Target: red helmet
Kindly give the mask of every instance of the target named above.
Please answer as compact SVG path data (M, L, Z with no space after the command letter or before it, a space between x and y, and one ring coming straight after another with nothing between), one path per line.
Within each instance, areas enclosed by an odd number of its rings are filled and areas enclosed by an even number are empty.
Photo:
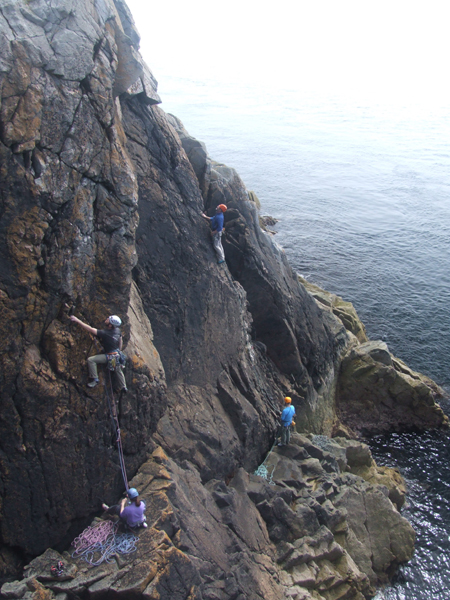
M223 213L227 210L227 206L223 204L219 204L217 208L221 210Z

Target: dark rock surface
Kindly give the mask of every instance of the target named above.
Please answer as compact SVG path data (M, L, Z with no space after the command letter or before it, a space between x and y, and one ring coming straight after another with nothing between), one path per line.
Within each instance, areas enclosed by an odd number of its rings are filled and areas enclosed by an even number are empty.
M352 446L297 437L291 447L272 453L274 486L251 474L271 447L284 395L292 396L300 431L329 435L337 426L335 395L341 358L355 343L339 318L323 309L298 281L283 253L260 227L257 202L234 170L210 160L205 148L160 109L155 79L138 54L139 36L124 0L0 0L0 473L0 573L3 598L43 598L254 599L306 598L313 587L317 598L360 598L410 553L411 534L387 497L401 497L395 486L379 488L374 464L359 464L370 484L352 472ZM115 396L128 476L146 499L149 528L141 532L137 552L92 569L76 562L67 552L70 542L99 514L101 502L114 503L124 488L104 387L87 388L86 357L99 351L88 334L67 319L71 310L84 321L98 328L109 314L119 314L123 320L129 394ZM346 519L346 506L359 507L361 519L375 518L362 510L367 495L403 534L390 541L391 553L380 554L359 531L360 521ZM200 214L227 203L224 243L227 265L217 266L207 225ZM48 581L49 563L62 557L68 577ZM12 582L33 557L21 581Z
M267 354L282 376L289 378L289 394L293 399L301 425L305 430L330 433L334 419L334 388L339 357L343 354L349 343L349 338L340 321L318 307L291 269L284 253L259 226L259 216L253 193L249 194L235 170L211 160L203 147L201 156L194 138L190 137L178 119L170 115L170 120L176 129L196 173L201 175L199 180L206 206L213 215L214 207L223 202L229 207L225 215L225 234L223 238L227 264L234 281L239 282L245 291L252 322L251 337L264 345Z
M427 428L449 428L449 420L440 407L438 403L446 398L445 391L428 377L411 369L400 360L391 354L385 342L381 341L369 341L366 335L365 328L352 304L335 295L299 277L300 281L316 300L318 305L325 311L334 314L343 324L351 336L346 355L341 363L336 396L337 411L339 419L335 424L333 430L334 435L344 434L351 437L361 433L368 435L396 431L423 430Z
M396 431L423 430L427 428L449 428L449 420L437 403L445 398L445 391L429 378L408 368L404 363L390 354L386 344L380 341L364 343L352 349L342 362L337 395L337 405L340 418L354 431L366 434L375 434Z
M136 262L135 238L138 191L133 167L125 151L115 88L125 85L120 70L134 68L134 80L147 74L121 28L114 3L68 2L44 2L1 2L1 111L0 115L1 195L0 247L1 259L1 440L2 506L1 543L19 556L41 553L47 546L64 546L97 509L101 498L113 499L123 486L103 389L86 390L86 352L96 350L87 334L68 323L67 310L72 304L80 317L98 327L111 312L123 315L127 340L133 345L134 333L130 328L126 312L134 310L130 292L131 271ZM165 406L165 385L162 367L131 361L126 376L134 380L133 391L119 406L128 469L132 474L145 459L150 437ZM14 563L9 556L1 566L5 575ZM149 103L158 98L149 88Z
M322 600L337 598L353 598L360 600L372 594L375 586L387 578L386 573L412 555L415 534L408 522L402 518L388 498L386 486L367 484L345 461L338 465L347 441L332 442L324 452L325 436L306 437L294 433L292 446L273 450L265 461L269 479L249 474L241 467L227 485L223 480L213 479L203 485L197 469L187 461L181 468L158 447L131 483L140 489L147 506L148 528L140 530L135 552L115 557L110 563L90 566L66 552L47 551L26 567L23 581L4 584L2 597L26 598L31 585L42 585L47 594L67 594L71 597L106 599L110 598L193 599L262 598L272 600L286 597ZM373 465L367 446L352 441L353 455L367 456ZM52 577L49 568L59 560L65 563L62 577Z
M0 244L1 260L1 427L2 511L1 540L4 550L3 575L21 558L44 551L49 546L63 548L98 509L101 500L112 501L123 486L103 389L86 390L86 354L98 351L87 333L68 322L69 307L83 320L98 327L109 313L118 313L123 319L129 361L126 374L131 393L119 400L118 407L128 471L132 476L154 445L152 433L177 461L192 460L204 481L231 476L241 465L252 470L268 446L279 414L278 400L289 390L301 410L304 402L312 421L319 407L318 394L328 397L328 430L333 419L331 392L338 355L346 340L337 342L312 300L297 283L284 257L259 230L256 213L237 174L222 166L205 175L204 200L193 169L174 130L159 107L155 81L137 54L138 35L123 1L60 2L56 8L45 0L35 0L29 4L2 2L0 154L2 159ZM233 240L227 251L235 268L218 270L201 210L225 196L234 217ZM251 333L267 343L267 355L252 347ZM272 297L268 312L261 305L261 298ZM233 276L246 261L245 276ZM248 277L247 295L241 284ZM281 326L270 339L269 330ZM320 417L314 427L323 429Z

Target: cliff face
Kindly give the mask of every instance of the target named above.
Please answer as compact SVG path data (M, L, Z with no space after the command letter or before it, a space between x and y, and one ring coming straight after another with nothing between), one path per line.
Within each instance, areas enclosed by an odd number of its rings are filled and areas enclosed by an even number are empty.
M287 391L313 414L319 393L327 396L340 346L312 300L299 288L287 263L260 232L255 208L248 202L244 186L235 173L231 182L217 172L204 201L195 173L167 116L157 106L156 82L137 54L138 36L126 6L121 1L12 2L1 1L2 34L0 151L1 155L1 348L2 544L32 554L68 541L101 500L117 496L121 482L102 388L87 391L85 357L96 350L87 334L67 320L68 308L75 306L75 315L97 327L113 312L124 317L129 364L126 371L131 393L120 401L120 416L128 469L132 475L152 447L152 432L177 460L192 459L204 479L227 476L239 466L253 469L266 449L277 418L280 398ZM233 218L227 249L233 245L233 268L217 268L201 211L219 194L225 196ZM252 334L268 344L268 357L252 345ZM275 324L280 323L283 334L269 338Z
M73 304L79 317L100 325L109 312L125 316L135 308L131 291L131 271L136 263L135 234L138 221L138 188L133 166L127 154L116 102L117 95L133 83L137 94L148 88L147 103L159 100L150 86L153 80L132 47L113 4L85 2L1 2L1 166L1 396L2 544L35 555L47 546L69 541L74 531L98 505L99 498L118 490L120 474L111 442L112 433L102 391L85 394L85 358L92 341L68 322L67 309ZM144 460L149 436L164 408L165 389L162 367L156 360L146 365L134 363L135 391L121 406L122 422L127 432L125 443L131 472ZM127 336L132 346L136 344L131 317L127 322ZM143 312L136 335L149 325ZM151 338L144 340L147 348L151 347Z
M67 319L71 309L84 321L98 328L109 314L118 314L124 319L129 394L116 397L128 474L143 491L155 521L147 547L143 541L139 562L158 564L160 578L145 597L188 598L187 581L195 598L281 597L275 545L283 540L269 528L278 520L286 528L294 517L282 505L315 493L323 468L287 493L282 490L294 480L285 467L277 494L250 490L244 471L253 472L271 446L283 396L289 393L297 410L299 430L329 435L336 421L335 394L340 357L355 342L335 315L321 308L298 281L283 253L260 228L257 209L235 171L210 160L203 146L187 134L179 121L160 110L155 80L138 55L139 37L123 0L0 0L0 169L1 218L0 225L0 361L1 572L4 578L16 573L22 561L51 547L62 550L99 510L102 501L115 502L123 486L104 388L87 389L86 357L98 350L88 334ZM207 227L200 214L221 202L227 203L225 246L227 265L217 266ZM382 569L351 567L360 594L376 583ZM70 593L108 598L109 588L87 591L94 581L73 584ZM288 459L316 460L321 450L302 439L297 443L310 449ZM312 526L297 526L297 540L325 525L310 514ZM355 560L342 550L315 556L317 560ZM172 571L185 566L185 584L174 592ZM321 491L312 511L320 514L329 492ZM152 578L147 574L132 590L138 597ZM401 559L393 555L380 562L387 569ZM312 544L331 544L328 530ZM343 492L341 480L332 485L336 497ZM206 583L225 581L220 593Z

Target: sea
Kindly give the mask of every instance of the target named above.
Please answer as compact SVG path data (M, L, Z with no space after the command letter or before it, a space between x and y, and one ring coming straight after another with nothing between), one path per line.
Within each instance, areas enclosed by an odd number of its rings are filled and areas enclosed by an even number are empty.
M450 272L450 111L445 102L419 103L410 98L401 101L354 98L273 85L201 79L174 76L156 71L163 110L179 117L191 135L204 142L211 158L236 169L248 189L255 192L261 203L261 214L277 218L275 241L283 248L293 268L306 279L352 302L366 327L369 338L385 340L391 352L414 369L426 374L450 392ZM378 463L398 467L407 481L409 493L404 515L411 521L418 535L414 559L400 568L391 585L379 591L376 600L450 600L450 442L448 434L430 432L384 435L367 441ZM448 414L450 405L444 401L443 407Z

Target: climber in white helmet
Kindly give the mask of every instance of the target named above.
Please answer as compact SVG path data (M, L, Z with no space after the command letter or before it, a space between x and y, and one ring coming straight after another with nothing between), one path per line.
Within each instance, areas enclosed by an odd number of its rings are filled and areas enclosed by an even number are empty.
M105 321L107 329L101 330L94 328L72 315L69 317L71 321L76 323L100 340L104 350L104 354L92 356L87 359L89 374L91 381L87 384L89 388L94 388L99 383L97 364L106 364L108 361L108 355L117 354L122 348L122 336L120 328L122 321L118 316L114 315L109 316ZM115 369L121 388L124 392L128 392L124 375L122 368Z

